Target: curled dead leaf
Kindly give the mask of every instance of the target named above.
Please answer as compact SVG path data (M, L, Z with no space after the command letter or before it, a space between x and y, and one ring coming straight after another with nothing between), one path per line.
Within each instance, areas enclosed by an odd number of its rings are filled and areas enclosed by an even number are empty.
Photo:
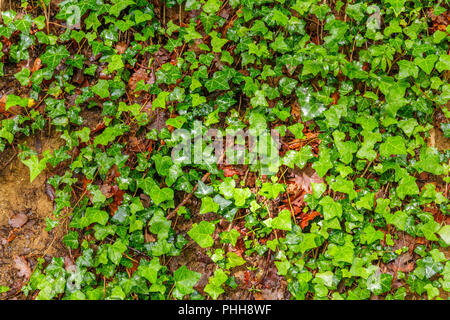
M14 267L18 270L18 274L20 277L24 277L27 281L30 277L32 272L29 264L25 257L21 256L16 256L14 259Z
M8 222L11 227L15 228L19 228L23 226L28 220L28 218L26 214L22 213L16 213L18 214L13 214Z
M40 69L42 65L42 62L40 58L39 57L34 60L33 67L31 69L31 73L33 73Z

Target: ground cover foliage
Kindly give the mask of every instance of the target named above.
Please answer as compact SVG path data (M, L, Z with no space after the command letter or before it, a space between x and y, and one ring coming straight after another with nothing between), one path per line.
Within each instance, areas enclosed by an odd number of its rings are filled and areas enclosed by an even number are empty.
M450 95L448 41L448 4L444 1L382 0L378 1L262 0L171 0L167 1L125 0L30 0L1 13L0 76L11 84L0 100L0 150L17 146L20 159L29 169L31 182L41 174L48 174L46 189L54 202L53 218L46 219L48 231L63 221L71 221L63 239L71 258L55 257L49 262L41 257L21 291L30 299L219 299L231 297L246 299L446 299L450 290L448 185L450 128L448 102ZM280 134L279 158L264 164L236 165L224 163L182 164L171 153L181 140L176 129L187 129L193 139L211 128L235 130L249 129L257 135L272 128ZM63 146L41 151L23 142L23 138L44 131L61 137ZM203 141L201 152L211 149L211 142ZM278 284L269 294L264 283ZM203 259L208 262L199 266L190 262ZM7 293L10 288L1 285L0 292Z

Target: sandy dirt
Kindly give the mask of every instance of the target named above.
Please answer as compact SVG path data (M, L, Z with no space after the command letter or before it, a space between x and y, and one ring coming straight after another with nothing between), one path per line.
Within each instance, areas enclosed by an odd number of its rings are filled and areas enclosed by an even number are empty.
M26 282L40 257L48 261L54 256L63 256L66 250L61 241L66 227L61 225L49 232L45 231L45 218L52 216L53 202L49 200L45 192L45 183L48 171L43 171L31 184L29 180L29 170L15 155L15 151L9 146L1 155L0 168L0 284L12 288L9 292L0 295L0 299L10 299L22 295L20 290L22 286ZM61 144L61 140L54 138L42 139L42 150L52 149ZM33 139L26 139L29 146Z

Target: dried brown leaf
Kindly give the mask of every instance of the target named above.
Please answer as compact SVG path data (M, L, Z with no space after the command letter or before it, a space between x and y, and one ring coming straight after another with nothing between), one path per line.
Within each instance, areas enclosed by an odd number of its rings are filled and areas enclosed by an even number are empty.
M18 274L20 277L24 277L27 281L30 277L32 272L29 264L27 260L22 256L16 256L14 259L14 267L18 270Z
M144 80L144 82L148 81L149 77L146 71L146 69L142 68L140 68L131 76L129 80L128 85L133 92L136 88L139 81Z
M298 173L295 173L295 177L294 177L293 181L296 185L307 193L312 194L311 182L312 183L324 183L323 179L319 177L315 170L309 167L308 167Z
M28 220L28 218L26 214L22 213L16 213L18 214L13 214L9 221L9 225L13 227L14 228L19 228L23 226Z

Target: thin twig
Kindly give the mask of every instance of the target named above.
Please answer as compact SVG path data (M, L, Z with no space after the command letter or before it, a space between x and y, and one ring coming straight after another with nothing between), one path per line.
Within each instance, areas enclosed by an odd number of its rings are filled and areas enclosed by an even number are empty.
M6 163L0 170L1 171L2 171L14 160L17 155L17 153L15 153Z
M175 209L168 214L167 219L169 220L173 218L179 209L187 203L193 195L197 189L198 187L198 183L197 183L192 190L183 200ZM209 172L202 177L201 181L204 182L207 180L211 173Z
M197 183L192 190L183 200L176 208L167 215L167 219L169 220L173 218L179 209L187 203L191 198L197 189L198 187L198 183ZM210 171L203 176L201 180L203 183L208 179L211 174ZM217 163L221 163L225 156L225 150L219 159Z

